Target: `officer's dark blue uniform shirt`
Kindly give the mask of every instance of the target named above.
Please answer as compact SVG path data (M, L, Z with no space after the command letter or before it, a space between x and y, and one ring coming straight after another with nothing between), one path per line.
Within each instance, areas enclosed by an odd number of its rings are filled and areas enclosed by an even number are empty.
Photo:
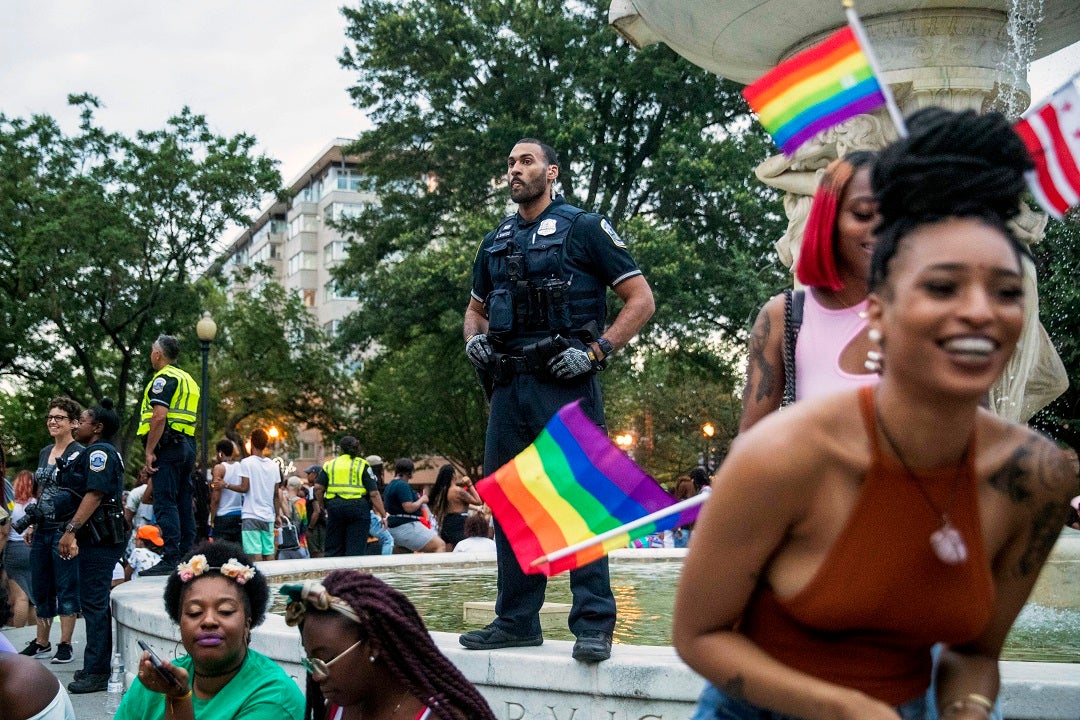
M513 325L513 329L501 335L508 347L520 346L549 334L552 328L522 327L520 321L503 318L507 288L513 285L506 277L506 256L519 251L524 257L525 277L534 282L554 280L567 282L571 312L568 324L575 330L594 320L599 331L603 330L606 311L606 289L642 273L630 255L625 244L607 219L595 213L588 213L567 204L560 195L533 221L524 221L518 213L505 219L485 237L474 260L471 296L484 304L488 311L489 333L498 334L503 325Z

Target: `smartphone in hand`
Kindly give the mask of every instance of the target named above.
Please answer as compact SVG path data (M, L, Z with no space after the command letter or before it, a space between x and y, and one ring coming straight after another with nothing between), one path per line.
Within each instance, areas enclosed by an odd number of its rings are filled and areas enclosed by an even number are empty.
M153 667L165 682L179 689L184 689L177 678L169 671L164 666L161 660L151 649L145 642L140 639L137 642L140 648L149 653L149 658Z

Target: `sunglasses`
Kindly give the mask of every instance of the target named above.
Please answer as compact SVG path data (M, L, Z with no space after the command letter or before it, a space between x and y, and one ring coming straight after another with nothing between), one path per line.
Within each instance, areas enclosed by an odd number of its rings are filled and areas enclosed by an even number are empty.
M330 666L334 664L344 656L361 645L364 641L359 641L348 648L329 661L324 661L317 658L305 657L301 659L301 665L311 676L314 681L321 682L328 678Z

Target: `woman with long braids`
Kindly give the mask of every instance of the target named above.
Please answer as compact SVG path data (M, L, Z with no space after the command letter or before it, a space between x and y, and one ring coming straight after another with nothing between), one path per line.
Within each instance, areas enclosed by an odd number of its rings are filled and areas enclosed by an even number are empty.
M374 576L355 570L338 570L330 573L322 583L313 580L281 587L280 592L290 598L286 613L286 623L299 626L306 656L301 662L308 672L306 720L495 720L486 700L436 646L416 610L407 597Z
M979 405L1013 353L1023 324L1024 296L1020 246L1006 224L1017 212L1031 158L1003 115L927 108L909 118L909 136L884 149L873 167L872 184L882 218L871 266L867 321L884 369L879 384L805 401L766 418L740 436L711 486L681 578L675 605L674 644L685 661L709 681L693 718L875 720L988 720L998 690L1000 649L1061 529L1077 480L1064 455L1048 438L990 413ZM941 642L935 696L927 698L933 669L930 648Z
M878 221L877 204L870 187L870 172L876 153L856 150L830 163L824 172L812 203L795 268L796 277L807 289L797 294L781 293L771 298L760 311L751 334L740 431L744 431L786 402L876 383L878 378L873 362L867 367L867 351L873 350L867 336L866 305L870 261L875 241L873 230ZM801 323L793 325L792 314L801 317Z

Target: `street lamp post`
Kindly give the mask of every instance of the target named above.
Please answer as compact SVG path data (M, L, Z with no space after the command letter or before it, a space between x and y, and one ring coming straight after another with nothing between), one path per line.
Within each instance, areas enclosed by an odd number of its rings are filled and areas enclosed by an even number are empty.
M715 426L710 422L706 422L701 428L704 438L704 448L702 456L702 464L707 474L711 475L712 471L710 453L710 449L711 442L715 434Z
M201 461L200 472L203 482L197 484L197 493L199 536L206 537L205 526L207 522L209 509L209 500L208 483L209 479L208 464L208 414L209 398L208 375L208 357L210 346L216 335L217 326L207 310L198 322L196 328L196 333L201 345L201 358L202 366L200 408L201 441L200 452Z

